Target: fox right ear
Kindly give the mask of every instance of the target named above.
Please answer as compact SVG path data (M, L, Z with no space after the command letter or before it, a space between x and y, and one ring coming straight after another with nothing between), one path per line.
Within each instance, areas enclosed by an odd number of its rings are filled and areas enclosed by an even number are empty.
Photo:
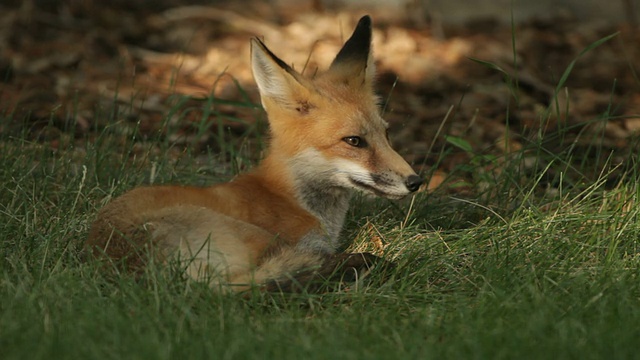
M260 39L254 38L251 41L251 62L254 78L258 86L263 107L267 108L272 101L283 108L296 108L296 104L305 100L309 92L303 84L304 80L297 72L271 52Z
M364 86L371 86L375 73L375 67L371 51L372 29L372 24L371 19L368 15L364 15L359 21L353 33L336 56L330 67L330 71L335 74L345 82L350 85L357 88Z

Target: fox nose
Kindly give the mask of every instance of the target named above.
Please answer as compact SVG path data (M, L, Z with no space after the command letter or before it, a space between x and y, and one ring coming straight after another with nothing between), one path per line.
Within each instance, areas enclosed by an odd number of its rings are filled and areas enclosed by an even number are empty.
M410 192L414 192L418 190L422 184L423 182L422 178L417 175L410 175L407 179L405 184L407 188Z

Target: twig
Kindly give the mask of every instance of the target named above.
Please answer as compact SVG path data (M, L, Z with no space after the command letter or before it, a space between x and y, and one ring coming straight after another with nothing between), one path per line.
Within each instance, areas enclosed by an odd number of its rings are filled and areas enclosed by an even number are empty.
M231 11L205 6L183 6L170 9L163 12L156 17L152 18L153 25L162 26L172 22L188 20L196 18L206 19L218 21L229 25L235 28L254 34L269 37L271 41L280 37L280 33L277 28L267 23L245 17Z

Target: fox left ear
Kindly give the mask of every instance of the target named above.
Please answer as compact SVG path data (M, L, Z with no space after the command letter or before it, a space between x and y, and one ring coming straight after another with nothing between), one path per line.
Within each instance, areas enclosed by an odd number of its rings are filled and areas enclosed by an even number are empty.
M336 56L331 65L329 71L335 74L343 81L351 86L356 87L371 86L375 75L375 67L371 50L372 27L371 18L367 15L360 19L353 33Z
M306 83L305 79L289 66L272 53L259 39L255 38L251 40L251 60L253 75L258 86L263 106L267 109L271 103L285 109L292 109L302 112L308 112L310 105L308 101L310 91Z

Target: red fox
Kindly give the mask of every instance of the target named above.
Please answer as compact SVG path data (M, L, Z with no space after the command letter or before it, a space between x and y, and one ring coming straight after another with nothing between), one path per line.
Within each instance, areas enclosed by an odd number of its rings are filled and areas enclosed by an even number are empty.
M399 199L418 190L423 181L403 158L391 148L387 134L388 125L381 117L373 89L374 65L370 49L372 33L370 16L364 16L327 71L309 78L300 74L277 57L257 38L251 39L251 58L252 70L270 126L270 141L267 155L253 171L236 177L232 181L208 187L158 186L136 188L115 199L100 210L85 245L90 254L119 264L129 271L138 272L149 261L185 260L186 273L195 280L204 281L223 290L242 291L256 287L291 290L295 285L303 288L310 279L331 275L340 265L358 270L366 267L375 257L368 253L338 254L339 238L352 192L356 190L392 199Z

